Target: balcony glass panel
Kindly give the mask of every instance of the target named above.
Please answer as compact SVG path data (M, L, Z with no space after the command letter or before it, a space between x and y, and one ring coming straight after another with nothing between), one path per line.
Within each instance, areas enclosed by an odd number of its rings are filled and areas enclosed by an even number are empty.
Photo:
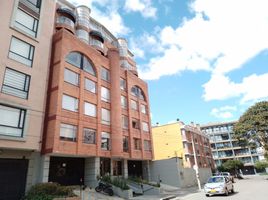
M102 50L104 46L103 43L98 40L91 38L89 43L90 43L91 46L96 46L101 48Z
M70 26L73 28L74 28L74 22L70 19L68 17L62 16L58 16L60 17L57 17L56 23L63 24Z

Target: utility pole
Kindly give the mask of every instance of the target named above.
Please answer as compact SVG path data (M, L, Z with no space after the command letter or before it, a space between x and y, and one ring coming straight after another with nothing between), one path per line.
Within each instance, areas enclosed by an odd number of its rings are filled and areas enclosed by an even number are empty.
M196 173L196 177L199 191L201 191L201 186L199 176L199 170L197 160L195 148L194 138L194 134L192 132L191 136L192 134L192 144L193 148L194 160L195 163L194 167L193 167Z

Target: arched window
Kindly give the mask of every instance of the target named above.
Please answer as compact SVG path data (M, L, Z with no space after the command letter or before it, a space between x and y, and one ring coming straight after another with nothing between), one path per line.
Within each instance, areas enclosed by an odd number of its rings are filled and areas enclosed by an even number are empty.
M72 65L73 65L93 75L94 76L96 76L96 73L93 67L93 66L88 58L84 55L78 52L72 52L67 55L65 60Z
M145 97L144 93L141 88L137 86L133 86L131 89L131 94L139 98L140 98L140 99L145 101Z

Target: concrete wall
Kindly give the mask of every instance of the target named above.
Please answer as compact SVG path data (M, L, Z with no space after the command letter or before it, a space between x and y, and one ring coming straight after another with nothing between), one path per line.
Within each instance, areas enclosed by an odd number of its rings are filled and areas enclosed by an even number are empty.
M99 171L100 167L100 158L98 157L93 157L91 158L86 158L85 161L85 181L84 179L85 185L95 188L94 187L98 186L97 185L97 175L101 174L100 173Z
M182 164L182 160L178 158L170 158L172 159L167 159L155 161L152 161L151 166L150 164L151 174L151 181L159 182L157 181L161 180L162 183L173 186L178 187L182 187L193 186L197 184L196 175L196 171L192 168L183 168L181 162ZM208 178L212 175L211 169L209 168L199 168L199 175L201 184L206 182Z
M180 165L180 159L175 160L177 159L171 158L173 159L167 159L155 161L152 161L150 167L151 177L151 181L158 182L161 180L162 183L174 186L180 187L181 183L180 178L178 167Z

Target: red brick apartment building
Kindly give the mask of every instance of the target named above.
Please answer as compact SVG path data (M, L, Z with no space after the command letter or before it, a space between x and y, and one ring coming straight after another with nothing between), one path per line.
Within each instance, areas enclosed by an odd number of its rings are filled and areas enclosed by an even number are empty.
M135 62L131 53L128 49L126 40L122 38L117 39L102 25L90 16L90 9L85 6L75 7L64 1L57 3L55 22L55 32L53 36L49 86L48 90L47 107L42 152L45 156L44 162L49 162L48 181L58 182L62 184L79 184L81 180L86 184L91 185L96 184L96 176L107 174L118 176L142 176L149 179L149 162L153 157L151 147L151 132L148 90L146 83L139 78Z
M124 38L117 38L101 24L90 16L90 9L85 6L75 6L64 0L0 0L0 7L1 18L0 25L1 29L0 36L1 45L0 56L0 199L19 199L34 183L52 181L67 185L84 183L93 187L96 183L96 176L108 173L115 176L142 176L149 179L149 162L153 157L151 143L151 129L148 91L147 84L139 78L133 55L128 49L127 42Z

